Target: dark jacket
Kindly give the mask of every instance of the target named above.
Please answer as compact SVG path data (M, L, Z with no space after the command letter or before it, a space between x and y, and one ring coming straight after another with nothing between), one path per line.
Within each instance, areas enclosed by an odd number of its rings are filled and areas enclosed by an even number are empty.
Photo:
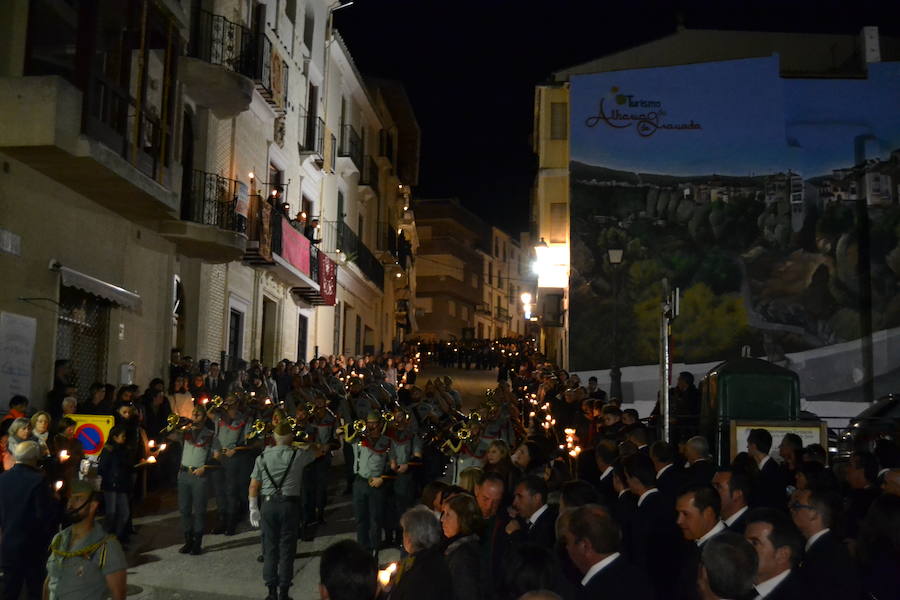
M782 510L786 509L787 501L786 484L783 471L775 460L770 458L759 472L754 489L753 495L754 501L753 505L757 507L768 507Z
M769 593L764 600L809 600L811 599L806 588L798 575L796 570L792 570L792 572Z
M716 465L710 460L699 460L693 463L684 471L685 483L691 485L710 485L713 477L716 471Z
M435 547L417 552L401 562L404 569L389 596L389 600L418 600L425 597L431 600L453 600L453 581L440 547Z
M3 533L0 562L8 565L16 563L20 560L46 560L46 550L56 530L60 513L60 509L44 476L36 469L21 464L17 464L8 471L0 474L0 527Z
M620 556L598 572L582 587L580 597L586 600L595 600L599 598L626 598L630 600L651 600L655 598L654 591L648 580L646 573L629 563L624 556Z
M482 581L481 566L481 553L478 536L473 534L448 540L443 552L446 564L452 579L453 599L458 600L479 600L481 596L481 585Z
M128 493L132 490L132 477L133 465L130 458L130 452L126 446L112 443L106 446L101 453L98 466L98 473L101 478L101 491Z
M670 505L667 498L659 491L645 497L643 503L636 508L630 521L625 545L629 560L639 568L647 572L653 584L658 586L658 593L671 588L672 583L676 581L679 567L678 558L683 556L684 543L683 538L675 523L676 517L674 506Z
M555 526L559 511L558 505L550 504L533 525L529 528L526 520L521 529L509 536L512 544L516 545L527 542L539 545L547 549L552 550L556 540L556 533Z
M836 537L833 532L828 532L818 539L807 552L798 570L798 574L813 596L821 600L855 599L859 597L861 589L856 564L851 558L847 549Z
M685 484L685 472L673 464L673 465L665 470L662 474L657 476L656 482L656 486L660 491L672 505L674 507L675 501L679 492Z

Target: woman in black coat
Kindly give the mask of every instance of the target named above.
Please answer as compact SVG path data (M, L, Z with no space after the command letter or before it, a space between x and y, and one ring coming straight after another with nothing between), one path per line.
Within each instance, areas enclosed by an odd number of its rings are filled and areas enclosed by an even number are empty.
M474 498L466 493L451 497L444 506L441 523L446 541L444 547L444 558L452 579L454 600L479 600L482 596L482 585L483 581L481 557L481 548L478 534L484 525L482 515Z
M453 600L453 582L443 554L441 527L433 512L423 505L418 505L406 511L399 520L403 533L403 548L409 555L400 562L388 595L389 600L419 600L424 597L433 600Z
M101 490L104 496L105 514L105 528L108 533L115 534L121 543L126 543L128 538L130 511L130 496L133 486L133 478L134 464L131 453L126 445L126 439L127 433L125 427L117 425L110 429L108 441L104 447L99 459L98 472L101 478Z

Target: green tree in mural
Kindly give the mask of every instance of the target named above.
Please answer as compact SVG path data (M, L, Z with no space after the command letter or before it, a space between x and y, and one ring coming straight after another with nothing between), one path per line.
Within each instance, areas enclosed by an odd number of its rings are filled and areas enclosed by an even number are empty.
M736 295L717 295L705 283L699 283L684 291L681 302L681 314L673 323L674 348L676 360L683 360L687 362L699 362L721 358L726 351L733 351L747 329L747 315L741 298Z
M703 258L695 274L696 280L709 286L715 294L720 294L739 291L742 277L741 271L734 259L723 252L713 249Z

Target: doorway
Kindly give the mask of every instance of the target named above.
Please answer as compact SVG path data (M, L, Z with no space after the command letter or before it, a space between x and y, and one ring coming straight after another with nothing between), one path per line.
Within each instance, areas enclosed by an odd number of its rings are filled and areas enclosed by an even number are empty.
M263 365L273 366L275 361L277 318L277 305L273 300L263 297L262 316L260 358Z
M299 315L298 320L297 356L297 361L306 360L307 350L308 318L303 315Z

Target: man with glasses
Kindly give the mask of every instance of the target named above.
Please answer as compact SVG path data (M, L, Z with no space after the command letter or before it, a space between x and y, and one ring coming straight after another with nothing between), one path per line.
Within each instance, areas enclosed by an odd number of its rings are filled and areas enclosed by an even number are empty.
M861 592L857 570L846 548L831 530L835 517L840 510L841 498L832 492L805 489L795 491L789 506L793 521L806 540L805 550L806 556L798 572L812 596L823 599L830 598L857 598Z

